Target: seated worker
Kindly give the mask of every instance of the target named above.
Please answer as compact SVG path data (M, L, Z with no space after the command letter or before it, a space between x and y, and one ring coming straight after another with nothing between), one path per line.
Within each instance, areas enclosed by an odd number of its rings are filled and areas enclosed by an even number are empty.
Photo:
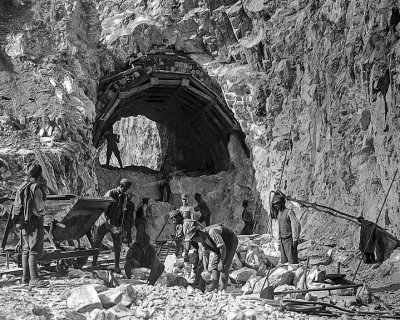
M212 286L206 290L210 291L217 290L221 274L221 280L222 284L220 290L225 291L227 286L229 275L229 270L238 245L238 239L234 231L220 224L215 224L207 227L202 230L197 226L191 227L188 231L185 239L188 241L196 241L201 249L204 268L206 271L208 267L208 260L204 254L208 250L215 253L213 260L210 262L212 270Z
M194 197L198 204L197 205L194 209L194 211L200 211L201 215L201 217L197 220L201 223L204 222L206 226L209 226L210 224L210 220L211 212L206 203L202 197L199 193L195 193Z
M174 225L175 225L175 232L174 239L176 246L175 253L176 257L180 257L181 255L181 250L183 247L184 234L183 231L183 222L184 220L182 215L180 211L178 210L173 210L169 213L169 217Z
M125 274L128 279L131 279L132 273L132 269L135 268L145 267L151 269L147 282L150 285L154 285L163 272L165 267L163 263L160 262L156 254L156 250L154 246L150 244L150 238L146 233L141 242L135 242L130 246L126 256L126 262L124 267L125 271Z

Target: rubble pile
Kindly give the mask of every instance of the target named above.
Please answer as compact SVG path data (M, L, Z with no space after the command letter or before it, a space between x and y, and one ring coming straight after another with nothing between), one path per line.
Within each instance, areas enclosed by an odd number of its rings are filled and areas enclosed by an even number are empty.
M389 312L398 311L398 299L390 306L387 301L379 298L379 292L366 286L341 289L342 286L352 284L346 277L349 269L341 268L347 271L344 278L334 276L337 271L337 261L344 263L353 254L331 247L318 245L311 241L303 242L299 247L301 257L308 251L308 264L304 259L297 265L274 263L279 256L278 241L266 235L239 236L239 244L236 257L230 273L230 284L226 293L217 292L203 293L189 284L193 281L192 265L193 251L189 256L189 264L174 255L168 255L165 261L165 271L154 287L144 284L149 274L149 268L138 268L133 270L132 279L124 279L124 275L116 275L107 270L85 271L72 269L67 276L59 278L45 276L50 282L50 287L30 290L19 284L19 278L9 274L3 275L0 284L0 318L11 319L36 319L39 314L56 320L67 319L91 320L178 319L308 319L315 317L301 312L301 303L321 303L337 308L344 308L355 315L366 318L366 313ZM400 252L398 248L383 264L373 271L383 279L393 283L393 278L399 275ZM363 276L367 275L370 267L363 265ZM269 300L264 299L266 291L273 294ZM296 292L306 288L311 292ZM310 291L318 288L321 291ZM316 309L320 307L310 305Z

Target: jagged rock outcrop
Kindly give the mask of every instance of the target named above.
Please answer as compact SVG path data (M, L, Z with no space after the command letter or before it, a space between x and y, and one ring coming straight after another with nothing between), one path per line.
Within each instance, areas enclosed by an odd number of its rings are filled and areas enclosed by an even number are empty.
M19 154L27 161L34 148L40 149L53 168L59 191L91 193L97 184L94 172L94 151L90 144L98 79L112 74L130 58L144 53L156 45L172 45L177 49L185 50L212 76L219 82L228 105L233 111L247 137L258 190L267 211L269 192L278 187L292 196L329 205L356 216L361 215L374 221L398 164L399 128L397 60L399 44L398 39L399 1L322 0L284 1L241 0L237 1L125 1L56 0L52 1L10 1L2 3L0 12L7 17L0 27L1 49L0 100L2 117L9 127L2 131L0 157ZM333 237L341 245L351 245L357 238L356 227L320 213L307 211L302 216L303 231L307 238ZM399 184L395 182L379 224L398 236ZM12 184L12 178L2 178L4 193ZM83 182L71 182L70 168ZM48 130L51 121L56 123L59 130Z

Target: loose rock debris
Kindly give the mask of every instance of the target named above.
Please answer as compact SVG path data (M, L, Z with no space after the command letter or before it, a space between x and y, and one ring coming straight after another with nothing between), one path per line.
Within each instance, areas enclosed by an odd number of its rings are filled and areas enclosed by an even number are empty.
M368 286L353 288L341 289L344 285L352 283L345 279L327 279L337 265L337 257L343 262L349 255L334 254L331 248L318 247L314 242L304 243L300 246L302 253L308 250L309 266L306 274L304 261L298 265L275 265L279 254L277 242L269 234L259 236L241 237L234 264L230 274L231 282L226 293L216 292L204 293L190 286L193 274L191 265L170 254L166 260L166 271L154 286L145 285L149 270L145 268L134 269L132 280L124 279L123 276L114 275L115 281L110 281L110 271L105 270L93 271L71 270L67 276L49 278L51 285L47 288L30 290L18 283L18 277L11 275L3 275L1 283L9 283L0 289L0 319L75 319L106 320L122 319L126 320L143 319L314 319L333 314L346 319L354 318L365 319L373 316L383 318L389 316L396 318L396 307L388 305L377 297ZM397 249L381 268L386 272L396 272L399 254ZM273 289L275 300L260 299L260 293L268 287ZM319 256L313 256L312 252L324 252ZM284 291L294 291L293 293L279 294ZM296 292L300 290L309 292ZM270 272L267 278L268 268Z

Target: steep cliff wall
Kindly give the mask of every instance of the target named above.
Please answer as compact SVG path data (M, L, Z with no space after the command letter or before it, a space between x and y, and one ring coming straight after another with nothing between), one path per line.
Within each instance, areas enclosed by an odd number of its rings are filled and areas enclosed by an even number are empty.
M278 188L282 167L285 167L281 188L284 192L301 199L323 203L357 216L362 215L374 221L398 162L397 152L399 141L396 100L397 94L398 3L394 1L276 1L245 0L241 1L124 1L119 4L105 1L100 5L103 43L122 61L132 52L137 53L148 50L152 45L166 43L189 51L221 85L228 103L239 120L251 147L258 188L267 209L269 191ZM351 245L355 241L356 226L315 212L306 211L302 218L305 237L334 237L341 245ZM398 185L396 181L379 224L398 235ZM287 150L287 162L282 165Z
M96 100L96 85L98 77L110 75L132 55L146 52L154 45L173 45L190 53L220 84L227 100L247 136L246 140L251 149L258 190L267 209L269 191L278 187L286 151L287 155L281 188L287 193L298 198L326 204L356 216L362 215L374 221L398 164L399 126L398 94L399 2L387 0L366 1L356 0L290 0L284 1L246 0L238 1L216 0L92 1L88 0L44 1L9 6L7 22L1 25L0 36L3 51L0 56L1 108L5 121L10 124L6 137L13 135L28 142L29 149L36 144L46 155L55 153L59 157L70 149L71 158L83 181L82 192L94 186L91 162L93 158L90 143L93 104ZM357 229L345 222L314 212L306 212L301 218L306 237L332 237L345 246L353 243ZM42 127L34 122L48 114L61 116L66 138L55 152L54 146L47 146L37 135ZM379 223L399 237L399 185L396 180ZM8 150L2 138L2 154L15 153L23 148L17 143L13 151ZM25 122L26 129L15 129ZM69 187L76 190L77 184Z

